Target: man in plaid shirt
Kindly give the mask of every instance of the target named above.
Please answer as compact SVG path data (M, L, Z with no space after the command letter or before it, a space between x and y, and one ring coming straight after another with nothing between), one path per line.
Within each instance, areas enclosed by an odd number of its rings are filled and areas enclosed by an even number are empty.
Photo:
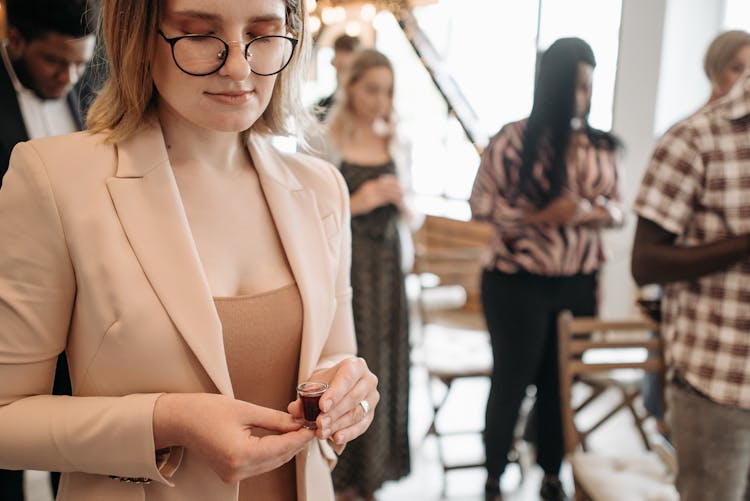
M703 109L672 128L658 141L634 207L639 217L632 254L632 274L639 285L654 283L665 284L661 330L664 339L669 383L667 390L670 423L679 463L677 487L683 501L706 500L738 501L750 499L750 75L746 75L725 99Z

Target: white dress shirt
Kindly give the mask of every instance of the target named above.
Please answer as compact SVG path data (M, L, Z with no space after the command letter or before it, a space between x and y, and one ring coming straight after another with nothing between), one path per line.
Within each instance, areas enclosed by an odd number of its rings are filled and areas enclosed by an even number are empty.
M29 139L33 139L55 135L70 133L79 130L71 109L65 97L58 99L43 99L36 95L32 90L25 87L19 81L5 50L2 50L2 59L16 93L21 113L25 124Z

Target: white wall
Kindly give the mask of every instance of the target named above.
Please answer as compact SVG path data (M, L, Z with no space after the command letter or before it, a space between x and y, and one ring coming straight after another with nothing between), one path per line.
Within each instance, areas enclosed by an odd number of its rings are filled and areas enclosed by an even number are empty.
M721 29L725 0L623 0L623 5L618 72L616 83L613 119L613 130L622 140L625 146L622 168L625 205L629 209L632 205L656 140L668 126L692 112L707 100L709 89L702 71L702 57L709 42ZM608 251L608 262L602 274L602 315L612 317L629 315L635 311L634 298L636 288L630 274L630 253L635 224L635 216L631 214L624 229L605 232L605 240Z
M659 82L656 119L656 134L661 135L673 124L692 113L706 102L710 93L710 86L703 70L703 58L706 49L723 24L724 2L720 0L668 0L667 6L662 47L662 62Z
M654 125L662 50L662 36L667 0L623 0L618 69L615 90L613 121L613 131L623 142L625 146L621 167L624 202L627 208L631 207L645 165L654 143ZM624 228L605 232L605 242L608 253L607 262L601 277L602 316L621 317L631 315L634 310L633 300L635 288L630 275L630 252L635 219L629 215Z

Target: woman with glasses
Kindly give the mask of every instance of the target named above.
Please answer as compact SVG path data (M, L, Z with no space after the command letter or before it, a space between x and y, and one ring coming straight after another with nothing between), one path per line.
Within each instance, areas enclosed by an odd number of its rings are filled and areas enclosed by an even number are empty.
M306 3L296 0L104 0L101 29L108 52L110 76L89 113L90 132L32 141L15 148L0 196L0 442L0 468L64 471L58 500L333 500L330 470L343 446L369 428L379 398L375 377L356 353L349 282L350 240L348 190L336 168L305 155L284 155L272 147L268 136L302 129L306 123L298 88L309 43L303 23ZM299 381L319 381L330 386L310 412L318 411L315 431L302 427L303 405L294 392ZM67 351L73 387L73 397L49 396L57 354Z
M473 218L490 222L496 227L482 277L482 301L493 348L494 366L486 413L485 446L488 477L485 490L487 501L500 499L499 479L506 465L520 406L528 386L534 384L537 388L537 461L545 473L540 495L545 500L566 499L558 475L563 455L563 444L558 376L556 318L561 310L571 310L574 315L595 315L596 309L597 273L605 260L599 229L621 223L616 156L617 141L612 135L592 128L587 121L591 101L592 75L595 64L594 54L587 43L577 38L564 38L553 43L541 57L531 113L529 118L504 126L484 151L470 200Z

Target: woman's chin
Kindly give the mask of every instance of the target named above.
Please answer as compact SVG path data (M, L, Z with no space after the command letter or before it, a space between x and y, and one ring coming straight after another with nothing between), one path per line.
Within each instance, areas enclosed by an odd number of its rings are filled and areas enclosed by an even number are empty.
M218 120L208 126L209 128L218 132L237 133L242 132L250 128L258 118L252 119L248 117L243 117L245 118L238 119Z

